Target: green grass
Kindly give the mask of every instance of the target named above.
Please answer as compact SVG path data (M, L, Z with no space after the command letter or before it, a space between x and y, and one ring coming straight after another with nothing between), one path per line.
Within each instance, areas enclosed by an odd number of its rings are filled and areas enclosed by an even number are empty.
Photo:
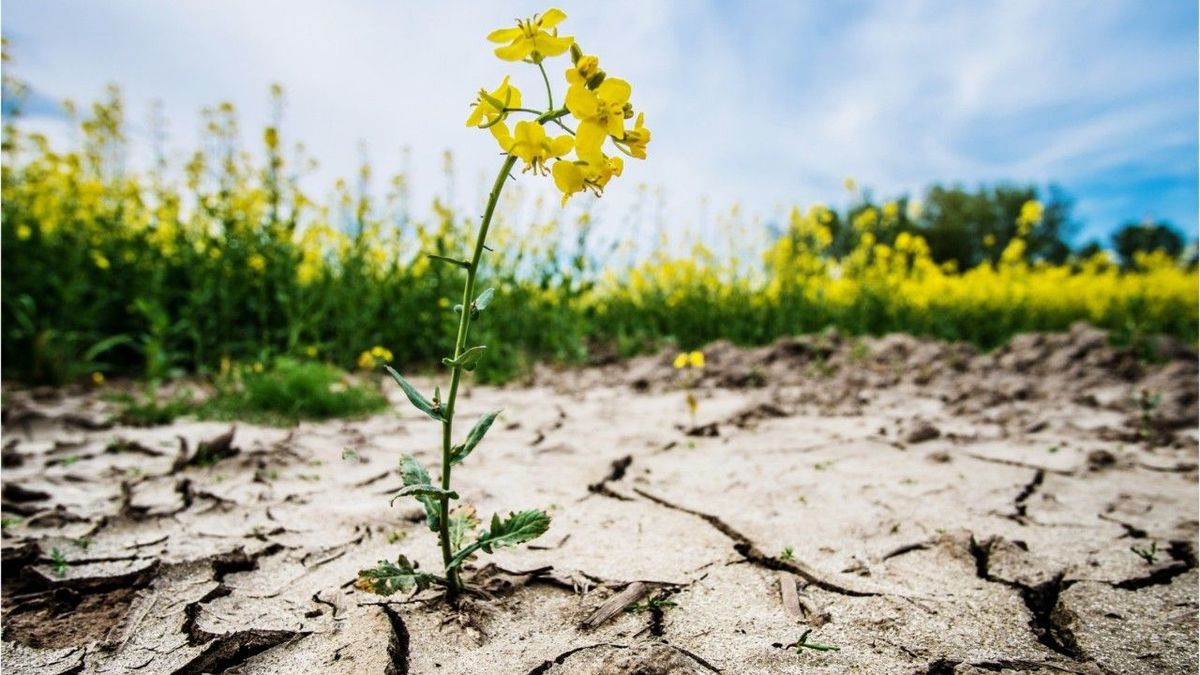
M291 426L302 420L362 417L387 408L388 402L377 387L355 381L343 371L331 365L282 357L260 373L250 368L237 368L229 375L217 381L217 393L206 400L195 401L190 391L179 392L164 402L150 395L139 399L129 394L120 394L109 398L122 407L117 419L122 423L143 426L167 424L182 416L193 415L201 419L234 420L277 426Z

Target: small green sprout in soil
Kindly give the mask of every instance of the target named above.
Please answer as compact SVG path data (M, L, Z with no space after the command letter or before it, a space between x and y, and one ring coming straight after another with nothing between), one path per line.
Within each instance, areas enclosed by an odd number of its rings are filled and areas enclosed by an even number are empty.
M387 540L389 544L394 544L403 539L407 536L407 532L399 530L393 530L388 532L387 536Z
M77 462L82 458L78 455L73 454L63 457L60 462L61 466L65 467L70 466Z
M1052 454L1056 453L1061 449L1057 446L1051 446L1053 447L1048 448L1048 453Z
M350 448L345 448L341 456L342 459L348 461L363 461L359 454L355 450Z
M802 653L805 649L822 652L835 651L840 651L840 647L821 643L809 642L808 637L813 630L807 629L800 637L797 641L786 646L786 648L795 650L798 654Z
M779 561L790 561L794 559L794 550L792 546L786 546L782 551L778 557Z
M0 530L6 530L18 526L23 522L23 518L12 516L4 516L0 518Z
M1148 564L1155 564L1157 561L1157 542L1152 542L1149 547L1139 547L1135 545L1130 547L1131 551L1140 557Z
M299 474L298 477L302 480L310 482L316 482L320 480L320 474Z
M66 576L68 565L65 555L56 547L52 549L50 556L52 566L52 570L55 575L61 578Z
M667 608L678 607L677 603L670 599L670 596L659 598L652 598L645 601L631 604L625 608L626 613L639 614L659 609L659 610Z
M92 542L89 538L84 537L77 539L73 542L76 547L81 549L85 551L91 546Z
M1153 416L1156 409L1160 406L1162 399L1161 393L1151 393L1149 390L1143 389L1135 396L1135 401L1141 414L1139 434L1143 441L1150 440L1153 436Z
M813 468L818 471L823 471L827 469L832 465L832 461L821 461L823 462L818 462L813 465Z

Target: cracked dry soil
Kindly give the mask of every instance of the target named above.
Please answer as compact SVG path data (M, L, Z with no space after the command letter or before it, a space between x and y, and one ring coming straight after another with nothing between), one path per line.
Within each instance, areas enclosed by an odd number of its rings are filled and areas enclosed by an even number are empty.
M357 570L401 553L436 568L438 549L415 504L387 502L400 485L396 459L407 451L434 467L440 430L404 405L376 417L279 429L187 421L156 429L107 426L103 402L85 392L6 391L3 444L3 511L8 520L3 535L3 662L7 673L917 673L1195 673L1197 656L1197 365L1195 351L1163 341L1160 364L1141 363L1093 329L1078 325L1069 333L1022 336L995 353L900 336L858 341L829 335L747 350L715 343L697 387L699 414L690 421L669 354L563 373L540 371L521 387L474 387L460 401L465 420L496 406L506 410L483 446L455 475L456 489L483 514L539 506L551 510L553 526L535 545L478 560L467 579L480 591L450 610L431 593L382 599L353 587ZM840 652L786 649L810 628L809 642L839 646ZM630 601L654 598L674 602L638 613L620 611ZM1135 398L1143 389L1162 396L1154 410L1142 410ZM206 468L196 456L222 459Z

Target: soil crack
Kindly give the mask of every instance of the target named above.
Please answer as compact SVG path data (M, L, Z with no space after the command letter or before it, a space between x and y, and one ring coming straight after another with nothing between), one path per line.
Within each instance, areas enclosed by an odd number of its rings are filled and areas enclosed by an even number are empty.
M826 591L854 597L871 597L880 595L880 593L850 588L829 580L797 561L785 561L765 554L746 536L716 516L689 509L674 504L637 488L633 488L634 492L656 504L700 518L734 542L733 549L748 562L770 570L790 572L802 578L811 584Z

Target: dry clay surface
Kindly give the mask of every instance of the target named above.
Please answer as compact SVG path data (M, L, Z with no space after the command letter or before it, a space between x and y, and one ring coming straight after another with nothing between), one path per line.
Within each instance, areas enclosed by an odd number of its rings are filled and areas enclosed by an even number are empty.
M691 420L670 354L563 373L540 371L520 386L469 388L459 403L464 426L488 409L505 409L484 443L455 473L455 489L483 515L542 506L554 517L550 531L531 545L474 561L466 577L474 590L452 609L432 591L384 598L355 588L357 570L401 554L437 570L439 551L415 501L387 502L401 486L397 458L408 452L435 470L441 430L389 390L396 411L363 420L305 424L289 429L185 421L157 429L109 426L106 405L92 392L6 391L3 443L3 665L6 673L981 673L1195 673L1197 658L1197 361L1193 350L1163 341L1161 363L1147 364L1107 345L1105 334L1079 325L1068 334L1022 336L994 353L901 336L859 340L826 335L746 351L715 343L695 384L700 409ZM788 649L807 632L806 641L839 650ZM619 610L637 599L648 609L637 613Z

